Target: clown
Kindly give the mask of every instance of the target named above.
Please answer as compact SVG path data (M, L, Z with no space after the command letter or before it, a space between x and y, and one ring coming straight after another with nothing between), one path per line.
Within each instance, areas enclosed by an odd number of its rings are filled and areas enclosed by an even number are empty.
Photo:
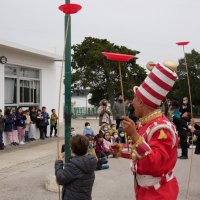
M137 130L134 122L126 116L122 123L126 132L131 138L133 143L131 155L132 159L131 168L135 178L135 191L137 200L176 200L178 195L179 190L177 181L173 173L173 169L176 163L177 157L178 140L176 130L174 126L163 114L159 108L161 102L173 86L174 83L177 78L175 71L176 67L173 62L165 62L164 65L156 64L143 82L140 87L135 87L135 95L133 101L136 116L140 118L140 124Z

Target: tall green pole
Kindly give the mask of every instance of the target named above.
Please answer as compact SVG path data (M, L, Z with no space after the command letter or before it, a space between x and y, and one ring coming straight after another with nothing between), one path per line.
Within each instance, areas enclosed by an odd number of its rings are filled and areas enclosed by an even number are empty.
M65 33L66 31L66 27L68 32L64 34L67 35L65 49L65 99L64 110L65 128L65 162L68 162L69 158L71 154L70 149L70 143L71 125L71 22L70 15L65 15ZM70 0L65 0L65 4L70 3ZM67 29L67 23L69 22L68 27ZM69 17L69 21L68 20Z

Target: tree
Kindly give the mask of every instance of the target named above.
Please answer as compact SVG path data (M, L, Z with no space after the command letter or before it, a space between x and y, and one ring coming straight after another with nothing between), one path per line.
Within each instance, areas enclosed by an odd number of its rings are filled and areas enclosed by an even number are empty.
M115 95L121 91L120 86L118 63L114 61L109 61L103 56L101 52L113 52L127 54L135 55L139 53L139 51L129 49L124 46L118 46L113 43L110 43L108 40L89 37L86 37L82 43L72 46L73 53L72 56L72 89L83 88L90 88L90 93L92 93L92 97L90 100L91 104L98 106L101 99L108 99L111 103L114 101ZM146 76L145 70L143 68L136 64L136 60L132 58L132 60L126 63L122 63L122 73L124 92L126 98L132 98L131 95L133 96L133 86L138 85L143 81Z
M187 53L186 56L188 68L188 72L190 81L190 83L193 105L198 106L200 105L200 94L199 96L200 88L200 55L197 51L193 50L192 49L191 53ZM170 98L179 100L181 103L181 101L184 96L188 96L189 98L189 92L188 87L187 76L184 58L181 58L179 61L179 65L177 69L178 79L175 84L174 87L173 91L171 92L169 96Z

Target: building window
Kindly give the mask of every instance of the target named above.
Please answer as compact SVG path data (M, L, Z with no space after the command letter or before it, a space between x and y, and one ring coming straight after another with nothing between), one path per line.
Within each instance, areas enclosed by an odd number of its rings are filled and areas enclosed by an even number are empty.
M22 77L35 78L39 79L39 70L35 69L25 68L21 68L20 71L20 76Z
M5 99L5 104L16 104L17 102L17 97L16 99L17 91L17 79L15 78L5 78L5 95L4 93Z
M40 101L40 70L37 69L27 68L21 66L9 65L5 65L5 107L13 107L22 106L22 107L34 105L39 107Z
M20 80L20 103L40 103L40 82L35 80Z
M10 76L15 75L16 77L17 73L17 67L12 66L8 65L5 67L5 75L12 75Z

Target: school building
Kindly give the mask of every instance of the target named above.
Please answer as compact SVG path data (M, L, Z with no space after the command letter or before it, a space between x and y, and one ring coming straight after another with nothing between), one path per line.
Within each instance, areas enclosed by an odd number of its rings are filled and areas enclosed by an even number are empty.
M7 108L12 108L14 111L19 105L26 109L31 106L35 106L40 109L43 105L47 107L47 112L51 113L52 108L58 109L59 86L61 69L61 62L57 62L56 60L61 60L60 56L45 52L10 42L0 40L0 107L3 111ZM64 90L62 86L61 109L60 116L61 122L63 118L63 114Z

